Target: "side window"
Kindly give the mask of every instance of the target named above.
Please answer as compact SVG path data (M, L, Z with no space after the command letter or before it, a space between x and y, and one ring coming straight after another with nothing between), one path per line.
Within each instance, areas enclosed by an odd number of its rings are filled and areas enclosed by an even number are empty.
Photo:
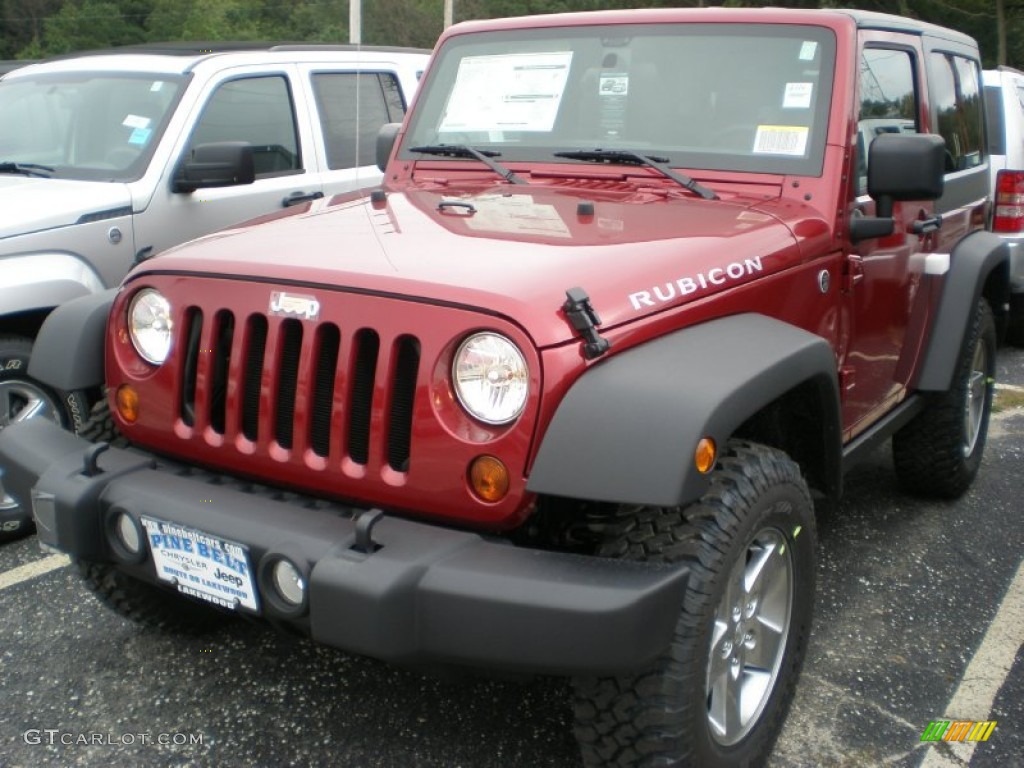
M962 57L941 53L933 53L930 58L929 73L932 86L933 109L939 134L945 139L947 154L946 169L948 173L964 170L980 165L984 158L982 137L984 129L982 99L979 74L976 63Z
M247 78L229 81L219 86L208 102L190 141L189 150L199 144L227 141L244 141L253 145L257 178L293 173L302 167L293 105L287 81L282 75Z
M313 86L322 130L327 151L328 167L334 170L375 164L375 148L377 133L384 123L401 121L406 111L397 77L389 73L318 73L313 75Z
M867 190L867 163L871 140L883 133L917 133L918 104L915 86L914 59L911 53L904 50L880 48L866 48L862 53L860 73L860 96L857 143L857 194L865 194Z

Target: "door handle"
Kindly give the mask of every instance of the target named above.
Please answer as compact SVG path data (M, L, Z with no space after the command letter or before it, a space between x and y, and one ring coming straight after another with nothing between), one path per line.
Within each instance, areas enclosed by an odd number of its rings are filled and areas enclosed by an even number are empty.
M307 192L296 191L284 198L282 202L283 207L288 207L322 198L324 196L321 191Z

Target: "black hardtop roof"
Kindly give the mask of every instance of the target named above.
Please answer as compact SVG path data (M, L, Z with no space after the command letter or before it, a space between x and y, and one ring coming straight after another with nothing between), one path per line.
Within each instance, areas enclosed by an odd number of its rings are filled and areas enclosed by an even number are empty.
M952 29L916 19L877 12L852 9L835 9L835 12L846 14L853 18L860 28L900 32L914 34L920 34L977 47L976 41L968 35Z

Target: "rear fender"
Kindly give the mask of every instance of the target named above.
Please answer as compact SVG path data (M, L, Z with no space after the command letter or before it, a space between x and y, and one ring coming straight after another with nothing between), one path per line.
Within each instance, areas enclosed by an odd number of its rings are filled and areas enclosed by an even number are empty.
M961 240L950 253L950 267L945 277L939 304L929 337L919 376L912 386L918 390L942 392L948 390L978 301L983 295L991 302L994 313L1001 314L1009 298L1009 248L1001 238L986 231L977 231Z

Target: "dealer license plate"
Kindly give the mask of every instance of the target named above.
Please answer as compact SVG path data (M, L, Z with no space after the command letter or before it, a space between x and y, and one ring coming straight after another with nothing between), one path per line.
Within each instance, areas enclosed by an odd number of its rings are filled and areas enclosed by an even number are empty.
M179 592L230 609L244 608L254 611L258 611L258 602L247 547L215 537L198 530L148 518L142 518L158 578L175 586Z

